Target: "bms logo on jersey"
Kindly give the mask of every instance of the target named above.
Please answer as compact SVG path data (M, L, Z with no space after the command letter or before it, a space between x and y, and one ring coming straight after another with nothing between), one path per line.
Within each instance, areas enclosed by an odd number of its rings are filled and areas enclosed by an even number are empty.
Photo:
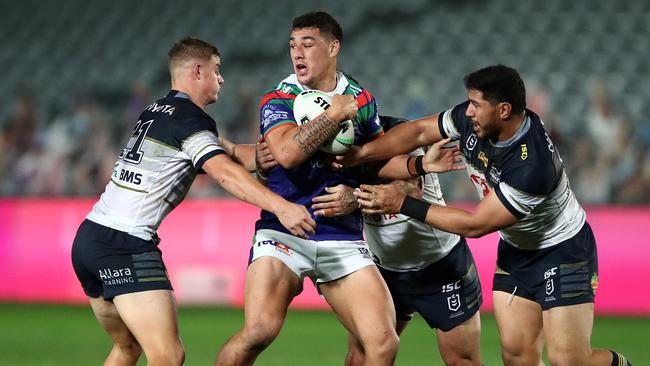
M138 168L130 164L125 164L121 162L117 162L112 171L112 181L119 186L123 188L126 188L138 191L142 190L142 185L145 181L146 171Z

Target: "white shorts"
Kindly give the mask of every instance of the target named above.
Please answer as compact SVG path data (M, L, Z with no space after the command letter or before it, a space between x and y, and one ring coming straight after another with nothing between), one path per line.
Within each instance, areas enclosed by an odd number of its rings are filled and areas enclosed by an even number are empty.
M306 276L310 277L315 283L323 283L338 279L367 266L375 265L368 247L365 241L317 241L307 240L274 230L263 229L257 231L253 241L250 260L251 263L260 257L269 256L279 259L297 275L302 280Z

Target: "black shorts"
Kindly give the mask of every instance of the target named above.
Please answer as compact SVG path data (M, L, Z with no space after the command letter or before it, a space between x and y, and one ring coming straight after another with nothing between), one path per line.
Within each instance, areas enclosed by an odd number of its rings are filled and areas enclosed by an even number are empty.
M421 270L417 271L401 272L392 271L379 267L380 271L388 286L394 302L398 319L405 319L415 312L419 313L425 320L431 328L437 328L443 331L448 331L470 319L479 309L482 303L481 287L472 255L465 239L461 238L459 242L445 257Z
M497 268L494 276L493 290L507 292L537 302L545 310L555 307L594 302L595 293L598 282L597 250L595 241L590 225L586 222L579 232L573 237L552 247L538 250L523 250L514 247L501 240L498 247Z
M161 252L154 241L147 241L120 231L103 226L86 219L80 226L75 237L72 248L72 263L76 274L87 296L95 298L102 296L106 300L111 300L118 295L135 292L163 289L172 290L165 266L161 256Z

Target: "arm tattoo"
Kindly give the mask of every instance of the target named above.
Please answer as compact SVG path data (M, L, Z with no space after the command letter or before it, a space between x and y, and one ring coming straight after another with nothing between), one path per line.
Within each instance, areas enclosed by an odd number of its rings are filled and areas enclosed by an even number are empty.
M318 118L306 124L301 126L293 137L294 140L306 155L311 155L325 142L330 140L339 130L339 124L335 122L324 113L322 113Z
M415 178L408 180L400 180L394 181L394 185L395 183L401 191L410 196L421 198L423 194L422 182L420 178Z

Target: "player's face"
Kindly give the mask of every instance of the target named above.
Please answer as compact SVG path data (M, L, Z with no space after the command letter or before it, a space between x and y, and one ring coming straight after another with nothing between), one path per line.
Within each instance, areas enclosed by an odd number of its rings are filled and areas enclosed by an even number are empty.
M202 89L204 97L206 101L205 105L213 103L217 101L219 93L224 82L224 80L220 73L220 58L216 56L213 56L208 63L202 65L205 71L203 82L203 87Z
M473 89L469 89L468 94L469 103L465 115L473 121L473 130L479 139L492 138L498 137L500 131L499 128L499 117L496 106L492 105L489 101L483 99L483 92Z
M319 29L315 28L304 28L294 30L291 34L289 43L290 49L290 54L294 70L298 80L301 84L313 89L328 91L323 88L330 86L325 83L332 78L336 71L336 57L338 53L339 43L337 39L330 40L330 37L322 36Z

